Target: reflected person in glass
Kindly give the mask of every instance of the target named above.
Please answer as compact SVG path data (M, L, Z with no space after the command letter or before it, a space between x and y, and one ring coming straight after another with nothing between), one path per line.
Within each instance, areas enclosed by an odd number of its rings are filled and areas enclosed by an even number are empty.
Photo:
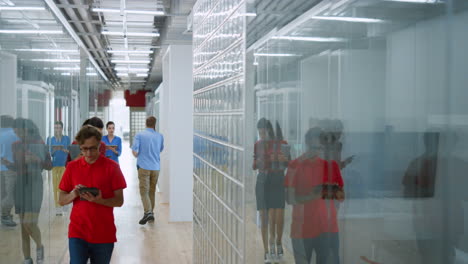
M19 139L15 133L13 127L14 120L11 116L5 115L0 116L0 157L1 161L0 168L0 177L1 197L0 201L1 205L1 225L9 227L13 227L17 225L13 220L13 217L11 213L14 205L14 192L16 181L16 172L14 166L12 148L13 143L19 140Z
M286 187L286 201L293 206L293 211L291 227L291 236L295 261L297 264L306 264L310 263L314 250L316 254L316 263L323 264L328 263L339 264L339 242L337 216L337 212L334 201L343 201L345 197L343 187L343 181L338 163L334 160L328 161L320 157L324 147L323 144L324 131L320 128L316 127L308 130L305 136L306 152L296 159L290 162L288 168L284 183Z
M260 212L262 239L264 247L264 261L277 260L282 257L283 253L282 242L282 237L284 221L284 213L285 201L283 181L284 181L284 171L289 160L289 153L281 152L288 143L282 139L282 134L279 125L277 125L279 137L275 137L275 134L271 122L265 118L261 118L257 123L257 127L260 139L254 144L254 155L253 170L258 170L258 172L255 189L257 209Z
M38 127L29 119L19 118L15 120L14 127L16 135L21 139L12 145L14 162L14 166L17 173L17 181L15 191L15 209L20 219L21 227L22 247L24 258L24 263L31 264L33 263L31 256L30 239L32 238L36 244L36 263L44 263L44 247L42 243L41 232L38 225L38 220L43 198L43 182L42 173L43 169L52 170L52 162L48 149L40 135Z
M452 153L458 139L455 133L448 131L429 131L424 133L423 138L425 149L424 153L410 162L403 178L404 197L410 200L413 207L412 215L415 239L419 253L421 263L427 264L446 263L458 263L456 259L462 256L465 242L463 238L465 233L466 223L464 205L468 199L466 188L468 184L468 179L464 176L468 170L468 163Z

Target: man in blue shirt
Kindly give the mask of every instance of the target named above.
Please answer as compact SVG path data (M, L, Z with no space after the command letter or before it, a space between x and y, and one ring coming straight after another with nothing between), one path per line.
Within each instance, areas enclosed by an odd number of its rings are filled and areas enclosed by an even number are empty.
M68 147L71 142L68 136L63 135L63 123L60 121L56 121L54 124L54 135L52 138L48 138L47 143L49 147L52 158L52 171L53 191L56 210L56 215L62 215L62 211L60 206L58 202L59 195L59 191L58 186L62 178L65 168L68 152Z
M13 129L14 118L6 115L0 116L0 153L1 163L0 167L1 205L1 221L2 225L12 227L17 225L14 221L11 213L14 203L14 192L16 180L16 173L13 169L13 161L12 144L19 140Z
M132 152L135 157L137 157L137 162L139 182L140 193L144 209L144 213L143 217L139 222L139 224L143 225L150 221L154 221L154 215L153 211L155 206L155 191L160 169L160 152L162 152L164 147L164 140L163 135L155 131L157 119L153 116L151 116L146 119L146 129L136 134L132 148Z

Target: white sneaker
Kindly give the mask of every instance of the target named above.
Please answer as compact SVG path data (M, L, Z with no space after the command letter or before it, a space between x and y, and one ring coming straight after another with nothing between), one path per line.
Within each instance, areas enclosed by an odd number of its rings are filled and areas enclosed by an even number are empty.
M24 264L33 264L33 260L30 258L26 259L25 259L23 263Z
M44 246L41 247L36 249L36 260L37 264L43 264L44 262Z

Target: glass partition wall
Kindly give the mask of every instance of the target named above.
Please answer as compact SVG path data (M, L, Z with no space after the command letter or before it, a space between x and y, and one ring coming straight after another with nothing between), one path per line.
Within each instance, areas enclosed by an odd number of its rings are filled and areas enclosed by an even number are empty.
M194 231L194 263L468 263L466 184L468 116L467 99L468 37L468 2L461 0L348 0L337 1L289 0L246 0L246 11L240 14L245 23L245 56L243 60L245 72L240 95L222 78L234 70L236 64L217 67L216 59L225 49L223 39L232 36L217 29L226 18L216 14L216 5L231 5L231 1L198 1L202 9L194 9L195 132L194 161L195 166ZM223 197L236 182L228 177L236 166L241 171L243 214L233 215ZM242 127L240 144L244 164L222 163L224 155L236 153L235 144L223 138L224 133L235 133ZM243 245L238 252L231 241L231 229L224 229L224 222L240 223ZM240 125L232 122L235 117L232 108L239 100L246 100L237 110L244 118ZM212 49L202 49L211 39L218 40Z
M295 192L296 200L286 204L284 215L283 245L285 252L283 259L290 263L363 263L458 263L467 262L468 245L466 239L466 197L464 172L467 168L466 137L468 131L466 74L468 10L466 1L316 1L315 5L284 24L285 20L272 18L277 24L261 38L251 35L254 39L248 49L248 67L252 69L252 92L249 99L254 101L253 122L264 118L271 121L278 141L278 128L282 130L282 140L289 145L290 157L283 184L287 195ZM274 15L273 1L263 7L264 1L256 1L257 15L249 26L248 31L258 31L257 26ZM321 197L311 199L302 197L309 195L317 184L338 185L339 191L329 198L322 189ZM269 254L279 249L271 246L278 233L269 232ZM314 169L320 159L329 161L323 173ZM266 224L271 225L276 219L270 217ZM251 178L262 176L251 171ZM289 1L292 10L297 1ZM318 133L318 142L312 139ZM283 10L286 17L289 8ZM345 196L340 197L341 188Z
M46 162L56 147L47 146L52 136L57 136L58 130L72 139L86 116L80 116L80 108L89 109L90 115L94 116L99 110L95 99L106 87L104 82L89 62L84 75L80 75L81 60L79 48L48 9L43 1L12 1L0 1L0 76L1 154L2 160L0 188L1 200L0 263L19 263L30 257L37 263L37 258L43 255L43 263L61 263L67 251L68 207L60 208L55 201L51 165ZM90 105L80 105L79 89L89 89ZM43 161L43 165L35 162L31 155ZM58 120L64 125L53 125Z

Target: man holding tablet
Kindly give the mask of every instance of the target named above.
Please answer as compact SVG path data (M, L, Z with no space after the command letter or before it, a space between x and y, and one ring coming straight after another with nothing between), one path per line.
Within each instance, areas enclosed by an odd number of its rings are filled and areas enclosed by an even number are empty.
M60 190L59 202L62 206L73 202L69 228L69 247L71 263L86 263L89 257L92 263L110 263L116 237L116 227L114 222L113 207L122 207L124 200L123 191L126 187L126 182L118 164L100 155L99 149L102 135L98 129L89 125L84 125L75 138L82 152L83 156L69 163L59 186Z

